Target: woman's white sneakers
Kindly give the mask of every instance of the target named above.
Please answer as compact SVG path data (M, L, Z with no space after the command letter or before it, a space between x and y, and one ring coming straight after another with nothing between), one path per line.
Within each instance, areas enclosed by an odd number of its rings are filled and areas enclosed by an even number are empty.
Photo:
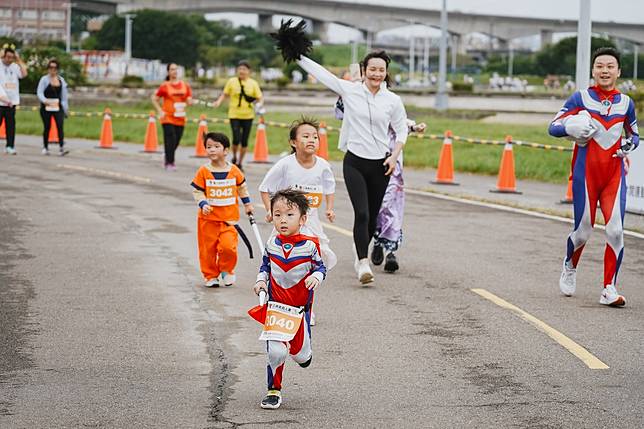
M374 281L374 276L370 267L368 258L364 258L360 260L356 260L354 266L358 276L358 278L361 284L368 284Z

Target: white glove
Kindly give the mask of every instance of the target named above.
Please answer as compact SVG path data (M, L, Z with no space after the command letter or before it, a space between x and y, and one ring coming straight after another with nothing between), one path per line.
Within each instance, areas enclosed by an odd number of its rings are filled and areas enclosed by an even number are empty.
M621 146L616 152L613 156L613 157L624 158L634 151L636 147L633 143L632 141L632 137L627 138L629 139L624 139Z
M562 121L567 135L577 142L579 146L584 146L587 142L599 129L593 123L589 113L585 109L577 114L566 118Z
M266 114L266 109L263 103L256 103L254 108L256 114L262 116Z

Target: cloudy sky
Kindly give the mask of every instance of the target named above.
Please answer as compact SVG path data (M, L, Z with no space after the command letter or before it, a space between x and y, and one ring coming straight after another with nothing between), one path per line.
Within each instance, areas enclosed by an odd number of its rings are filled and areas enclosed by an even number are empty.
M454 11L478 13L482 14L552 18L574 19L579 16L579 0L447 0L448 11ZM611 21L627 23L644 24L644 0L630 0L608 1L591 0L591 18L596 21ZM238 25L257 25L257 18L254 14L216 14L208 15L209 19L227 19ZM414 7L428 9L440 9L443 0L396 0L394 4L404 7ZM331 42L343 42L360 37L358 32L336 25L331 25ZM417 36L427 34L427 29L419 26L414 26L385 32L405 37L413 34ZM346 0L346 3L385 4L392 4L392 0ZM274 16L274 25L278 25L280 16Z

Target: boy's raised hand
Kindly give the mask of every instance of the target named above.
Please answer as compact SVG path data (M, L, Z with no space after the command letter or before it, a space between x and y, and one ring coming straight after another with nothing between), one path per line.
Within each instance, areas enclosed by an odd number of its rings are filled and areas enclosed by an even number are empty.
M202 213L205 215L207 215L211 213L212 209L210 205L206 204L202 207Z

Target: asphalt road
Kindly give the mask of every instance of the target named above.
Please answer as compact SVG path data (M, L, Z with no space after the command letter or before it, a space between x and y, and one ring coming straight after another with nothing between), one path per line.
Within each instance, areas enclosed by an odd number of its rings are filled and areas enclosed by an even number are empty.
M284 371L283 407L276 411L261 410L258 405L265 392L265 358L257 324L245 314L257 299L250 291L258 266L241 246L236 287L205 290L201 283L196 254L196 211L188 184L201 161L180 156L176 173L163 172L160 155L137 154L124 150L75 149L67 158L41 156L35 139L23 138L18 157L0 156L0 428L63 427L343 427L638 428L644 426L643 328L644 324L642 275L644 240L627 237L620 286L628 305L620 310L600 306L603 248L602 231L596 231L581 260L576 297L561 297L557 285L569 224L414 194L408 194L400 272L390 276L377 269L375 284L362 288L355 279L350 236L352 214L343 183L338 184L336 224L327 231L340 261L316 296L317 325L313 329L314 364L303 370L289 360ZM471 291L484 288L564 334L610 368L593 370L559 343L516 314ZM249 165L246 172L257 204L256 188L268 165ZM265 238L270 226L260 225Z

